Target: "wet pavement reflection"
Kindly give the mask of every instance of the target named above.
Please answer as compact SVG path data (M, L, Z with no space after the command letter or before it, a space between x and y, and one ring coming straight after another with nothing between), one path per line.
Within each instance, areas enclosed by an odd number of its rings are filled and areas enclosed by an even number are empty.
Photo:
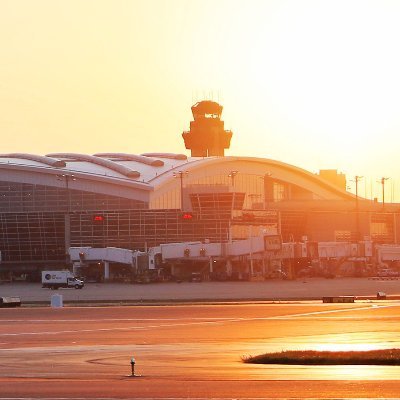
M400 348L399 322L400 310L399 305L387 306L365 305L334 309L315 305L295 306L250 306L232 307L210 308L206 317L193 317L194 313L203 310L198 307L176 308L171 309L176 315L167 317L163 308L145 309L151 316L135 319L132 315L142 309L122 309L120 318L105 316L106 310L90 310L90 320L79 317L80 310L73 311L67 310L55 321L55 314L50 310L43 310L49 317L33 320L29 311L25 311L30 319L29 331L25 324L26 317L8 319L7 325L2 325L0 377L48 377L61 376L66 379L95 377L102 378L121 376L129 371L129 359L134 354L139 373L152 378L173 379L178 376L189 379L214 380L315 380L397 380L400 373L400 367L374 366L317 366L259 365L242 363L242 357L286 350L365 350L391 348Z

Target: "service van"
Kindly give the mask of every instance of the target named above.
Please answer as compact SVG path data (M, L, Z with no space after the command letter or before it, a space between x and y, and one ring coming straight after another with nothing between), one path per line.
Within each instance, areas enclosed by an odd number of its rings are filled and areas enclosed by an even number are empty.
M49 288L55 290L59 288L69 288L82 289L84 286L84 281L76 277L69 271L42 271L42 288Z

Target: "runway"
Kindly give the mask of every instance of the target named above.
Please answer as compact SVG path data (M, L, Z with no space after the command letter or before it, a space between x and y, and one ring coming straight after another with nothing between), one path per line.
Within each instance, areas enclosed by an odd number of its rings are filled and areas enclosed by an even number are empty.
M271 366L244 364L241 357L272 351L295 349L312 349L345 350L399 347L400 302L360 302L353 304L325 304L315 303L204 305L110 307L21 308L0 310L0 399L56 398L60 399L151 398L197 398L363 398L386 397L398 398L400 391L399 375L400 367L356 366ZM131 378L131 357L135 358L135 372L141 377Z

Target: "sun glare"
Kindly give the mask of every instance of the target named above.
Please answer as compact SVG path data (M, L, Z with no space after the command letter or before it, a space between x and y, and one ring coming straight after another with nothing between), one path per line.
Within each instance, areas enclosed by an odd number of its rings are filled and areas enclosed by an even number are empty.
M325 335L318 335L309 337L305 337L297 344L295 349L323 351L366 351L384 349L395 348L399 348L399 341L396 333L392 332L387 332L371 331L369 332L344 333ZM293 350L294 348L288 348L284 350Z
M282 3L259 29L259 37L252 43L236 43L241 46L253 47L253 51L244 47L239 50L252 65L247 68L241 63L236 65L249 87L260 89L252 92L253 110L266 118L265 129L282 134L272 140L284 142L286 136L293 138L293 132L297 137L296 146L285 146L285 157L290 160L298 159L299 164L309 168L298 154L311 154L317 168L333 168L346 165L349 170L362 170L364 174L373 174L376 168L391 168L386 160L392 144L397 141L397 132L400 127L398 112L400 105L400 73L400 55L395 51L396 41L400 34L400 29L395 12L400 6L389 2L353 1L340 1L332 2L310 1L295 2L290 1ZM265 148L272 149L271 137L267 134L264 138ZM249 24L244 30L255 30ZM371 167L372 156L375 163Z
M396 1L348 0L325 1L313 0L234 0L170 1L156 0L112 3L106 0L91 2L58 2L40 0L41 8L34 1L5 2L0 13L0 34L3 38L0 72L3 79L0 103L5 117L0 126L6 133L3 143L4 151L44 154L62 148L79 152L118 151L126 147L132 152L164 151L179 152L185 151L179 136L191 117L189 107L197 101L211 98L223 104L225 125L235 133L228 154L273 158L314 172L329 168L338 169L350 176L361 175L375 180L383 175L400 180L398 172L393 166L397 158L398 133L400 129L400 54L397 50L400 33L400 3ZM61 145L51 140L56 131ZM368 183L367 193L372 192L372 185Z
M378 348L375 344L361 343L322 343L324 344L320 344L313 346L312 346L314 350L321 351L330 351L334 352L343 351L364 351L377 350Z

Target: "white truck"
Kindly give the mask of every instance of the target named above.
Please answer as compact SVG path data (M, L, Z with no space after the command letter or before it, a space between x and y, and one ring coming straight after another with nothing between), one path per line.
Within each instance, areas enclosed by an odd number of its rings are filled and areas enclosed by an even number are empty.
M57 290L59 288L69 288L82 289L84 286L84 281L76 277L69 271L42 271L42 288L49 288L53 290Z

